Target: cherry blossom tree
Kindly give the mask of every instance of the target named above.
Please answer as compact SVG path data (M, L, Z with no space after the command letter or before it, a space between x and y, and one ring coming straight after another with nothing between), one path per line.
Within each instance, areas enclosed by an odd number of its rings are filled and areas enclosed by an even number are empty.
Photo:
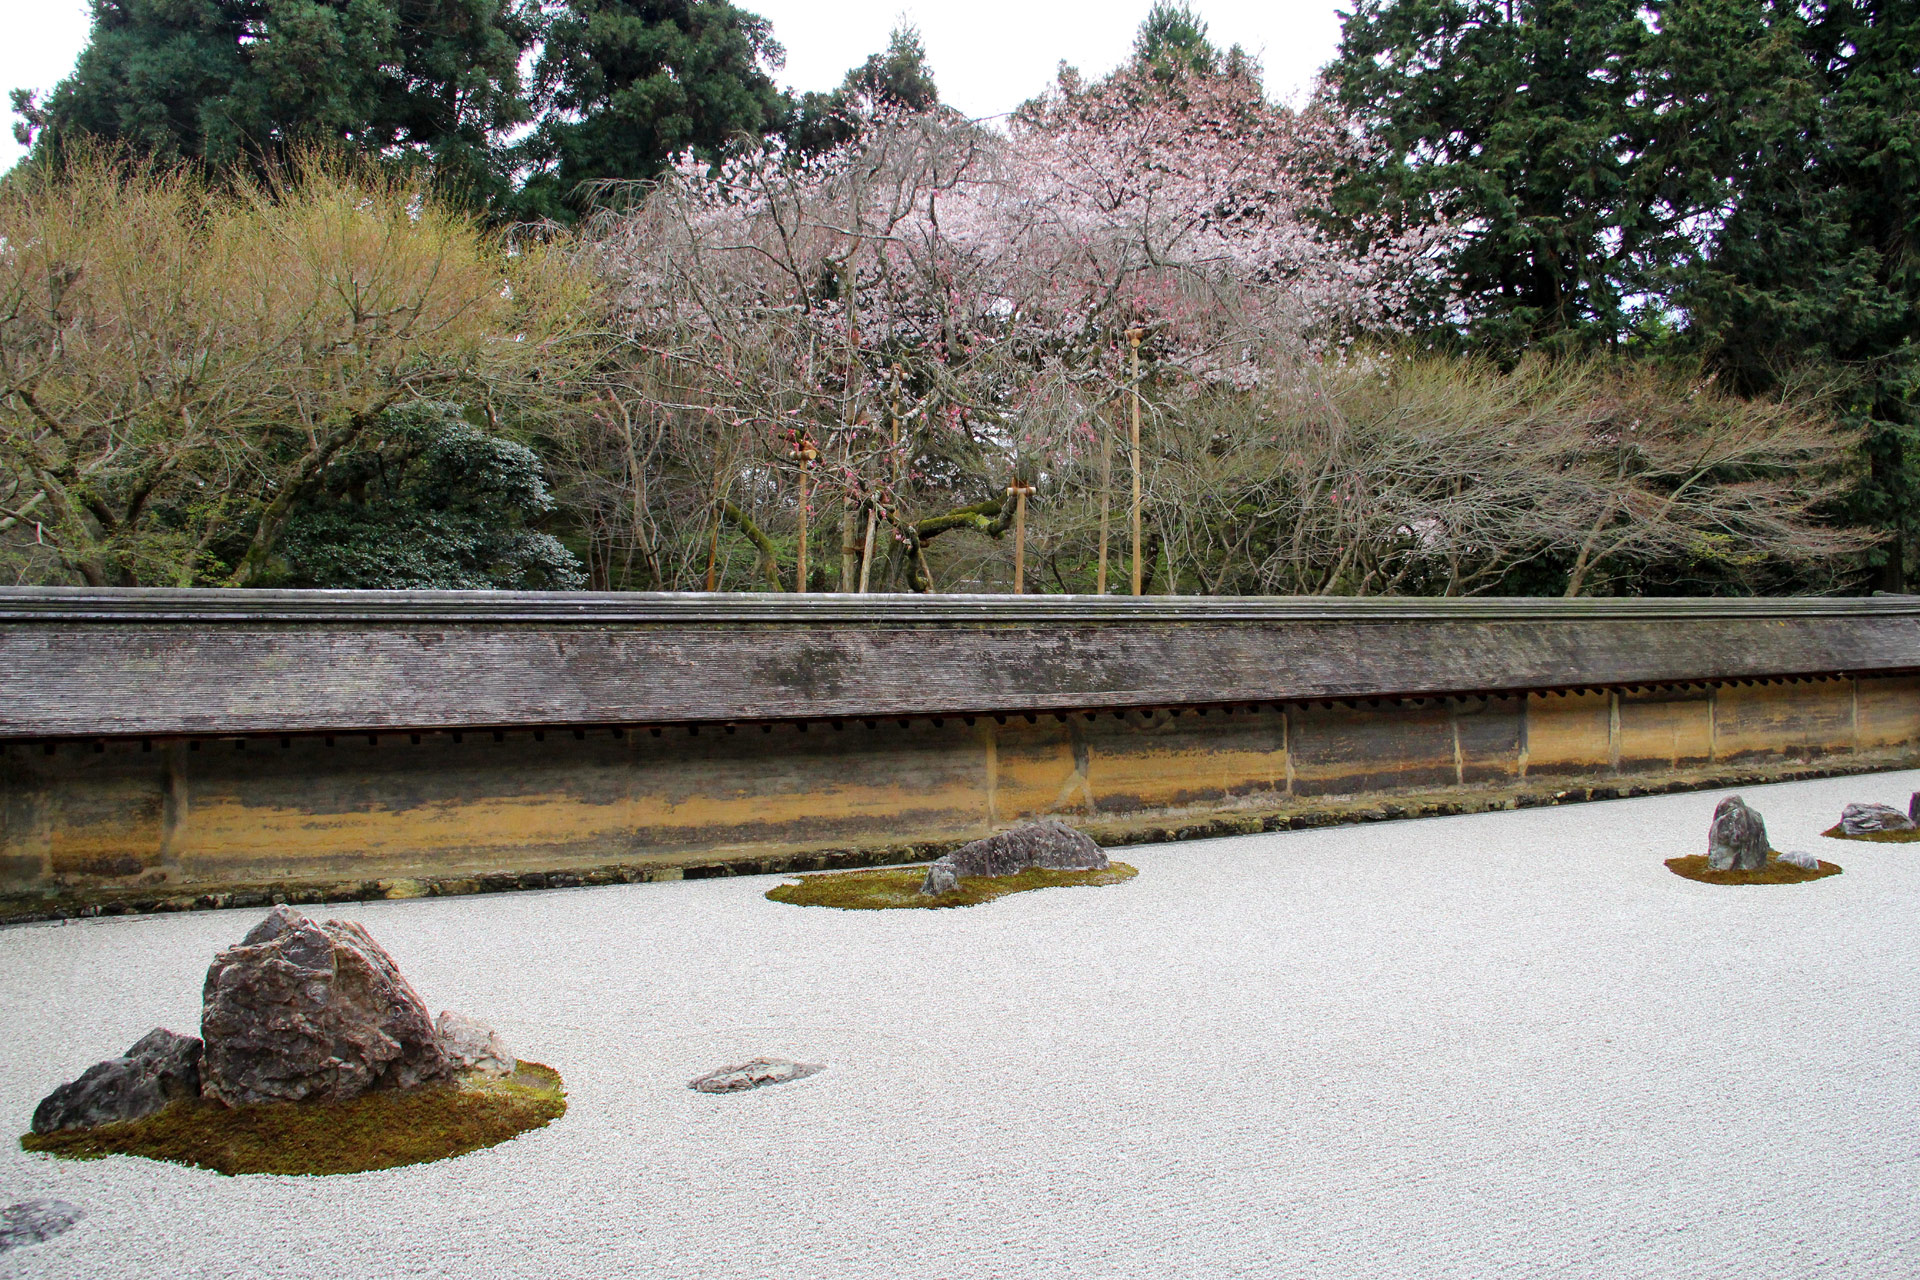
M840 500L843 589L873 570L859 515L891 534L896 578L928 590L925 544L958 529L999 537L1007 528L1006 485L1058 483L1093 447L1131 382L1126 333L1143 334L1151 389L1161 410L1205 385L1253 386L1283 361L1318 355L1361 333L1391 333L1401 298L1447 241L1443 226L1375 230L1364 253L1322 229L1330 173L1362 144L1336 112L1318 105L1299 112L1268 103L1249 70L1161 78L1127 69L1089 87L1068 74L999 134L943 112L865 116L846 145L804 160L767 146L710 169L687 160L627 211L600 219L599 252L636 357L650 364L647 416L709 422L713 482L704 505L710 536L726 518L766 553L769 525L806 529L820 513L796 508L800 489ZM727 507L734 486L753 500Z

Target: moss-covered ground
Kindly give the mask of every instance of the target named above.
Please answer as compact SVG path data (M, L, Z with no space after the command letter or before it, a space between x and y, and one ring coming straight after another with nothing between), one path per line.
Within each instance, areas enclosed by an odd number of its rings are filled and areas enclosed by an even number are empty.
M469 1075L455 1082L402 1091L374 1091L344 1102L277 1103L234 1107L199 1099L174 1103L162 1111L137 1120L20 1138L22 1149L84 1159L122 1153L195 1166L226 1174L328 1175L359 1172L451 1158L494 1145L559 1118L567 1110L563 1081L551 1067L523 1061L511 1077Z
M1138 875L1135 867L1115 862L1104 869L1071 871L1032 868L1010 876L961 878L957 890L944 895L922 896L918 891L926 876L925 867L814 874L802 877L798 883L781 885L769 891L766 896L776 902L847 909L945 908L977 905L1015 893L1055 887L1114 885Z
M1842 868L1836 864L1822 860L1816 869L1807 869L1782 861L1777 853L1771 853L1765 866L1758 871L1710 870L1705 854L1667 859L1664 864L1677 875L1703 883L1724 885L1797 884L1841 874Z
M1882 831L1856 834L1845 833L1840 825L1836 825L1822 832L1823 836L1838 839L1855 840L1884 843L1904 843L1920 841L1920 829Z

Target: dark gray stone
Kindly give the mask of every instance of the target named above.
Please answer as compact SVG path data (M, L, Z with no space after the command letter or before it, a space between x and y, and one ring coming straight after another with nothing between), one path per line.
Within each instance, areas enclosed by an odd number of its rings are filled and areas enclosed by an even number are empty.
M157 1112L173 1101L196 1096L200 1091L199 1064L202 1053L202 1041L158 1027L136 1042L124 1055L91 1066L76 1079L57 1088L38 1105L30 1122L33 1133L42 1134L141 1118Z
M339 921L315 922L284 905L278 906L237 945L218 953L207 974L203 1000L202 1094L230 1105L259 1102L350 1099L374 1088L407 1088L453 1074L426 1008L385 951L357 924Z
M1086 835L1058 821L1051 819L1023 825L968 844L931 863L920 893L932 895L952 891L961 877L1011 875L1030 868L1073 870L1106 868L1109 864L1106 853Z
M1910 795L1908 814L1909 821L1920 827L1920 790Z
M40 1243L64 1233L85 1215L84 1211L67 1202L54 1199L38 1199L0 1206L0 1253L22 1246Z
M1759 870L1764 868L1768 852L1768 838L1762 816L1736 795L1720 802L1715 811L1709 834L1708 865L1711 870Z
M806 1077L824 1070L824 1064L806 1064L778 1058L757 1057L739 1065L721 1068L690 1081L689 1088L704 1093L732 1093L772 1085Z
M1914 829L1915 823L1907 816L1889 805L1850 803L1843 808L1840 825L1844 833L1854 835L1867 834L1885 831L1901 831Z

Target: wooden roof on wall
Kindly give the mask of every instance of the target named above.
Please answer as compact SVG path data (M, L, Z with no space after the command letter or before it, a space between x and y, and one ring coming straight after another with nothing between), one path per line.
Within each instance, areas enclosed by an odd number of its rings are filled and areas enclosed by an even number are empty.
M682 723L1052 711L1465 694L1764 678L1920 671L1920 597L1753 599L1408 599L689 595L627 593L317 592L0 588L0 738L141 737Z

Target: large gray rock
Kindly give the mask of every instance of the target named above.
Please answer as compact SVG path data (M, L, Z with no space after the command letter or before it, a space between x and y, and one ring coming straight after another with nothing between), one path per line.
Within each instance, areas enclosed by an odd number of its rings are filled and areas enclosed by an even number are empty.
M1722 801L1716 808L1709 833L1708 865L1711 870L1734 870L1753 871L1765 868L1768 851L1768 839L1762 816L1736 795Z
M1916 791L1910 795L1908 818L1915 826L1920 827L1920 791Z
M0 1206L0 1254L13 1248L42 1242L64 1233L85 1215L84 1211L67 1202L55 1199L37 1199Z
M1087 836L1061 822L1050 819L1017 827L968 844L931 863L920 893L934 895L951 891L963 877L1011 875L1030 868L1070 870L1106 868L1109 864L1106 853Z
M1843 809L1840 825L1843 832L1852 835L1870 834L1885 831L1902 831L1914 829L1915 823L1909 817L1893 807L1881 804L1849 803Z
M203 1095L231 1105L260 1102L349 1099L374 1088L406 1088L453 1074L426 1008L383 949L358 924L336 921L317 923L286 906L278 906L238 944L219 953L207 973L203 1001L201 1078Z
M48 1095L37 1107L30 1122L33 1133L41 1134L136 1119L158 1112L173 1101L197 1096L200 1091L199 1064L202 1053L202 1041L158 1027L136 1042L124 1055L98 1063Z

